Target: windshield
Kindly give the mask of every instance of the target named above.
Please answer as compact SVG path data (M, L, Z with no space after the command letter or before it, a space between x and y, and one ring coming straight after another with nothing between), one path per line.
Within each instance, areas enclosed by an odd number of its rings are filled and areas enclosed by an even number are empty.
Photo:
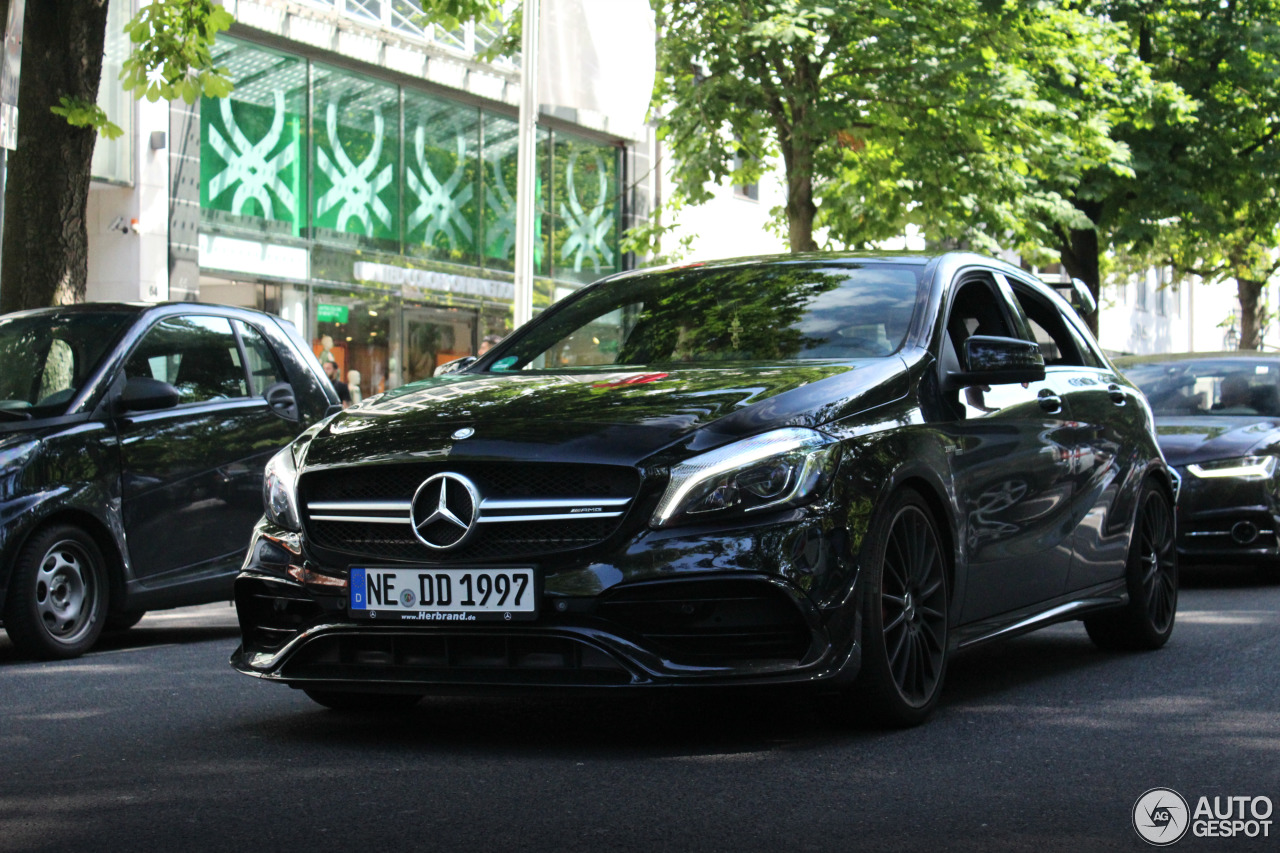
M0 373L0 421L49 416L62 413L80 390L104 354L129 324L133 315L126 312L74 313L67 312L0 318L0 361L5 367Z
M525 334L517 334L497 349L491 370L553 370L619 365L701 364L721 362L773 362L781 360L887 357L902 344L918 297L923 266L876 262L839 264L823 263L747 264L722 267L677 269L605 283L559 304Z
M1280 360L1241 358L1234 357L1142 363L1125 368L1125 373L1146 395L1156 415L1260 415L1268 417L1280 417Z

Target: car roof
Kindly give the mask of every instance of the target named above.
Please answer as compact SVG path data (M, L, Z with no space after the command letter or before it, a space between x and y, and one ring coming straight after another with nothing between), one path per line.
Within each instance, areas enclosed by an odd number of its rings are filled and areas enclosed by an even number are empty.
M132 302L85 302L66 305L23 310L0 316L6 317L59 316L83 314L119 314L141 316L145 314L168 315L178 313L187 313L235 316L275 317L255 309L217 304L190 302L164 302L154 303Z
M1219 360L1224 361L1256 361L1260 359L1273 360L1280 360L1280 352L1238 350L1236 351L1174 353L1114 357L1112 360L1115 365L1122 368L1147 364L1154 364L1196 360L1201 361Z

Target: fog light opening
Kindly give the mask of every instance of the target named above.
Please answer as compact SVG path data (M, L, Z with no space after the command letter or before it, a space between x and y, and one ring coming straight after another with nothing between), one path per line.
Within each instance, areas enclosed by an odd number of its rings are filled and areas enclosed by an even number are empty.
M1259 532L1257 525L1249 521L1242 521L1236 523L1231 530L1231 536L1236 543L1243 545L1247 545L1253 542L1258 538Z

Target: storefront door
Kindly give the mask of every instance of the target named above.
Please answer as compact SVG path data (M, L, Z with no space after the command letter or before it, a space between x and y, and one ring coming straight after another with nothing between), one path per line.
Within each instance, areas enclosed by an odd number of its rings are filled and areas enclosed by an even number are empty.
M411 307L406 306L403 311L404 333L404 381L408 382L432 376L437 367L455 359L475 353L476 313L470 310Z

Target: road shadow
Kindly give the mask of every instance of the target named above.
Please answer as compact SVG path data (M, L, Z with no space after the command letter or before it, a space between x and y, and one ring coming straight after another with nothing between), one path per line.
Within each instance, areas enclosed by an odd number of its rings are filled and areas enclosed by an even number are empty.
M360 749L383 748L470 753L556 754L590 749L594 754L628 756L725 754L815 746L850 732L825 716L816 697L796 690L753 690L745 691L710 691L602 696L576 693L500 693L427 697L407 711L388 713L350 713L290 704L290 711L242 726L246 733L316 745L339 743Z
M161 622L153 625L141 624L129 630L104 634L90 652L77 660L90 662L104 653L124 651L179 644L190 644L211 641L239 641L239 628L234 625L192 625L170 624ZM40 662L21 656L6 635L0 631L0 666L36 663Z

